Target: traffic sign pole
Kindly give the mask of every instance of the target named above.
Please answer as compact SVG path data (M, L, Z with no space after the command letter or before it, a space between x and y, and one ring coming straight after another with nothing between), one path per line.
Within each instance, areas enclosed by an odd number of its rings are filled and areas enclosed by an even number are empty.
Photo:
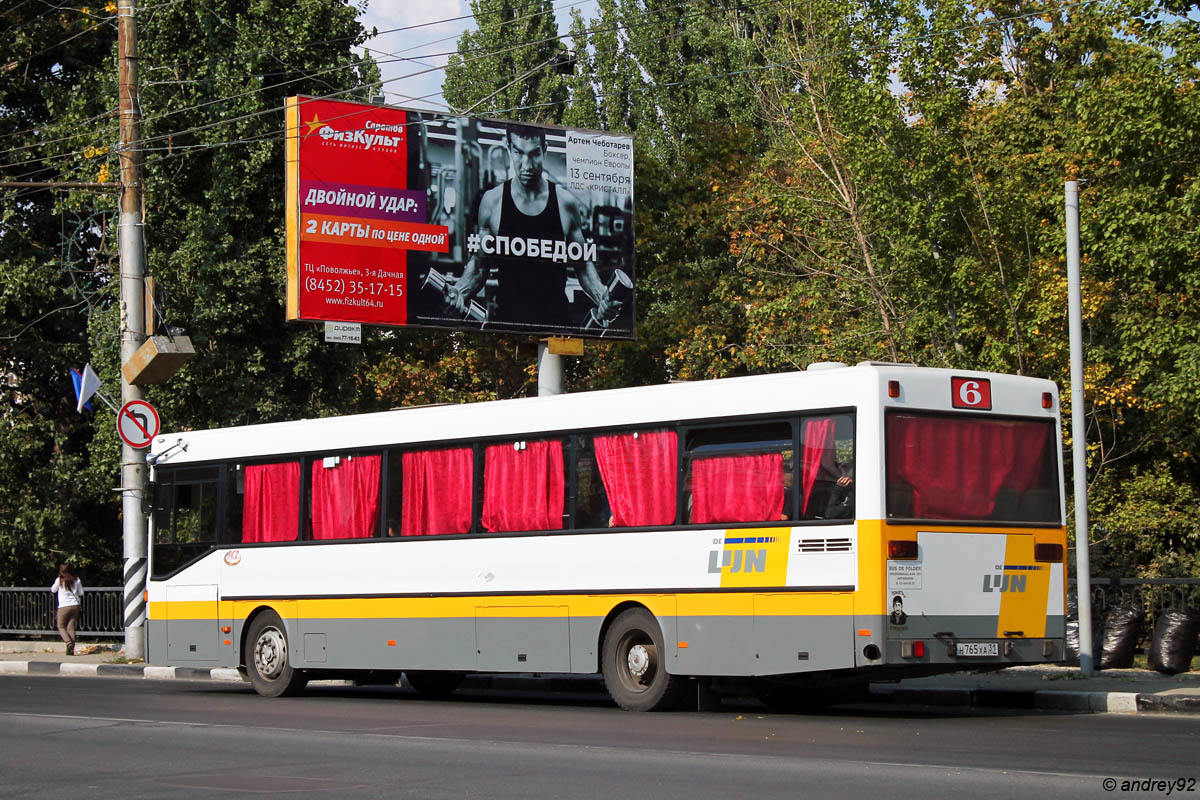
M138 98L138 61L136 27L137 0L117 0L118 59L119 154L121 191L118 235L121 297L121 365L126 364L135 356L145 337L144 302L144 266L142 156L140 145L140 102ZM127 445L122 447L123 593L123 612L125 637L124 652L127 657L146 658L145 626L146 614L144 595L147 572L147 528L143 505L146 481L146 462L141 452ZM122 402L140 401L143 397L141 389L125 380L122 369Z

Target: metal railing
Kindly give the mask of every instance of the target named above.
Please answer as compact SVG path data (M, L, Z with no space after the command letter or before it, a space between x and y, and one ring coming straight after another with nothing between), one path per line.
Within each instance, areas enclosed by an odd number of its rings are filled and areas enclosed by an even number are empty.
M1143 617L1139 632L1137 652L1145 653L1150 644L1158 617L1166 610L1200 609L1200 578L1141 579L1135 578L1100 578L1092 577L1091 582L1092 608L1094 629L1098 631L1102 626L1109 609L1119 606L1129 606L1142 611ZM1069 591L1074 594L1076 582L1071 578Z
M19 635L57 635L57 597L48 588L0 587L0 634ZM125 638L122 614L123 587L85 587L80 620L76 630L77 636L92 638Z

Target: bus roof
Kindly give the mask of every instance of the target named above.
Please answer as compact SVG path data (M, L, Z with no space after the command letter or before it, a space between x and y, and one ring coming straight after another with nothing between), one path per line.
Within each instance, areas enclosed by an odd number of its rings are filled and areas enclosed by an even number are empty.
M1050 380L973 371L863 362L855 366L822 364L805 371L574 393L553 396L407 408L372 413L163 434L153 440L150 460L172 465L234 459L254 459L308 452L340 452L370 448L504 436L518 436L577 429L615 428L669 424L680 421L762 415L826 408L897 405L926 410L950 410L950 376L991 380L995 414L1051 416L1057 413L1057 398L1049 412L1040 407L1041 392L1058 392ZM899 380L905 388L903 402L889 404L886 387L889 380Z

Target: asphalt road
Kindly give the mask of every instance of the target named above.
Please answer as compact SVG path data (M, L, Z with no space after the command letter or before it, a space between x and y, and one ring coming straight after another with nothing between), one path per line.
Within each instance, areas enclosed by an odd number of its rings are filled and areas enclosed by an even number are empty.
M858 706L805 715L770 714L751 706L714 712L635 714L618 710L599 696L477 692L434 703L397 688L316 687L300 698L267 700L238 685L203 682L0 676L0 797L220 798L278 793L308 797L387 798L648 798L722 798L927 797L1042 796L1058 798L1138 794L1119 790L1124 779L1200 779L1200 717L1160 715L1074 715L1035 711L999 712ZM1117 791L1105 791L1104 778L1115 778Z

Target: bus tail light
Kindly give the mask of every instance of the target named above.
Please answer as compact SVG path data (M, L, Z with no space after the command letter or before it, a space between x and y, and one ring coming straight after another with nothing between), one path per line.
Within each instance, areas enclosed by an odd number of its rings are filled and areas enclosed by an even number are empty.
M888 558L894 560L907 560L916 559L918 555L918 543L914 540L889 540L888 545Z
M923 658L925 655L925 643L922 641L903 641L901 644L901 657L906 658Z
M1036 543L1034 550L1034 560L1040 562L1063 562L1064 550L1063 545L1056 543Z
M1053 397L1052 393L1048 392L1042 392L1042 408L1047 409L1053 408Z
M891 398L899 398L900 394L900 384L898 380L888 380L888 396Z

